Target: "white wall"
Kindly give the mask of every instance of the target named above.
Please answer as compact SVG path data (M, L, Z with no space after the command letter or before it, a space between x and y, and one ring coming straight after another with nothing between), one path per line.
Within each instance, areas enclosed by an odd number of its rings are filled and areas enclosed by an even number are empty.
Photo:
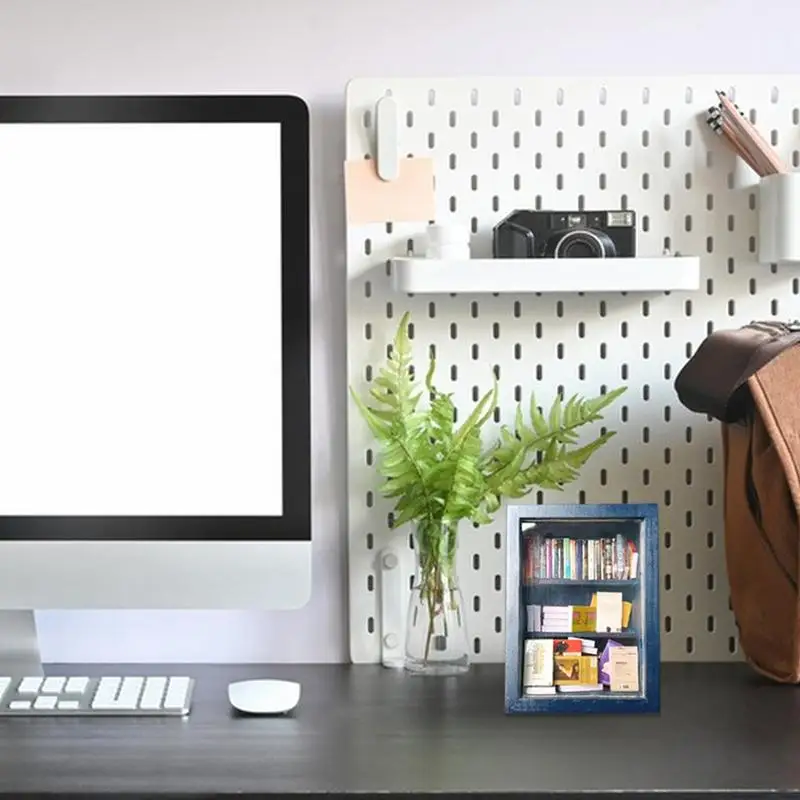
M345 464L344 242L342 202L343 94L346 81L353 76L657 74L800 71L797 33L800 29L800 5L783 0L602 0L543 1L527 0L290 0L0 0L0 93L133 93L294 92L307 98L312 108L314 475L314 595L308 608L294 613L46 613L38 615L44 659L52 661L338 661L346 659ZM774 33L753 35L753 28L764 20L777 20Z

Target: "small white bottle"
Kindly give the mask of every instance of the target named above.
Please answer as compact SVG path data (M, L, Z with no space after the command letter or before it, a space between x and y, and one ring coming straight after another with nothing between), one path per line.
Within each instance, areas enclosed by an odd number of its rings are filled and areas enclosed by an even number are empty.
M426 257L434 259L453 260L468 260L470 256L470 232L467 226L457 223L444 223L428 225L427 232Z

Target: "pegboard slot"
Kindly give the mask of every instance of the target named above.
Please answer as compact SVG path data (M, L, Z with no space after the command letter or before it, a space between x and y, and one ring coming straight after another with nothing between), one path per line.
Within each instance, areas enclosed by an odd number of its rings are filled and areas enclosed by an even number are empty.
M684 290L693 291L700 287L700 266L698 257L671 257L603 259L602 263L596 259L472 259L460 261L402 257L393 260L394 287L396 291L416 294L443 293L618 292L622 291L647 292Z

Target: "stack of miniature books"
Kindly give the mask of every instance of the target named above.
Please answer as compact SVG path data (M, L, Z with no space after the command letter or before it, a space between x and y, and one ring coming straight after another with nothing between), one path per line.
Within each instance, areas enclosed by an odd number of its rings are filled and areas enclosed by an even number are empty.
M564 638L538 638L525 640L523 672L523 691L526 696L541 696L576 693L639 692L639 670L638 647L623 644L612 639L601 640L591 637L568 637Z

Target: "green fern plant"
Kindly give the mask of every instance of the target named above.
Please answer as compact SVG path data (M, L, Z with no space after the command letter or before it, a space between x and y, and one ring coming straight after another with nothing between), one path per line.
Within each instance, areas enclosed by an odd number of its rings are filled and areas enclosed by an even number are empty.
M408 312L401 320L386 362L370 385L367 399L363 399L351 388L352 397L381 449L377 469L384 479L380 492L394 501L393 528L412 522L434 522L450 525L466 519L479 524L489 523L504 499L519 499L536 487L559 490L577 478L586 461L616 433L608 430L582 446L578 446L578 429L603 418L602 412L625 391L625 386L587 400L576 395L565 401L558 395L546 416L532 394L526 411L518 404L513 426L502 425L498 442L484 450L480 433L496 407L497 383L478 400L469 416L456 427L452 395L440 392L434 384L436 361L431 357L423 388L413 378ZM419 407L426 392L429 400L427 408Z
M504 499L520 499L536 487L559 490L576 479L587 460L615 434L609 430L579 446L579 428L602 419L602 412L626 390L622 387L593 398L572 397L565 401L558 395L546 415L532 394L526 409L518 403L513 424L501 426L497 442L484 449L481 432L494 413L498 395L497 382L479 399L469 415L457 426L453 395L438 391L434 382L436 363L432 357L422 385L414 378L408 312L399 323L386 363L374 378L364 399L351 388L352 398L380 447L377 466L383 481L379 491L394 502L392 527L397 528L408 523L416 523L420 596L427 605L430 622L425 654L427 660L434 621L448 602L453 603L452 589L458 524L463 519L480 525L490 523Z

